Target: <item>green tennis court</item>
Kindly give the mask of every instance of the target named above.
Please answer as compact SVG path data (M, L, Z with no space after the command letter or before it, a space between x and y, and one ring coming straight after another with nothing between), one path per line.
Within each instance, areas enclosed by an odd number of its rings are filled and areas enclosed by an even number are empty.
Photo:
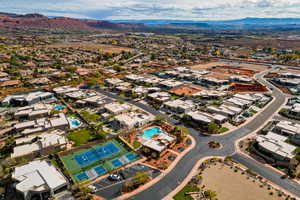
M117 169L126 165L139 159L139 156L134 152L124 143L118 140L114 139L109 141L105 143L95 145L90 148L86 149L79 150L63 156L62 155L61 159L65 167L74 181L78 182L86 180L90 180L94 179L111 171Z

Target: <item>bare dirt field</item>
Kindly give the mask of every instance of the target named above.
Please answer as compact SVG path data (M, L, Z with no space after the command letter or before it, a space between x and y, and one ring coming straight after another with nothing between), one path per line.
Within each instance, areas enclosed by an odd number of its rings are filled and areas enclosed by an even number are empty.
M182 87L175 88L169 91L177 95L182 96L190 96L203 90L199 88L194 86L180 86Z
M194 65L195 66L190 66L191 69L200 70L207 70L213 67L220 66L228 66L228 64L226 64L219 62L207 62L209 63ZM266 70L268 68L267 66L251 64L241 63L241 64L237 66L241 69L251 70L259 72Z
M254 179L252 178L247 178L247 174L241 174L241 170L236 172L228 166L220 163L216 163L216 165L212 165L208 168L205 169L202 175L203 179L202 185L205 185L205 189L210 189L216 191L218 200L282 200L286 198L282 197L279 197L277 192L273 189L268 190L267 186L260 187L261 183L256 180L253 183Z
M204 70L208 69L212 67L219 66L226 66L226 64L219 62L211 62L203 64L199 64L192 66L190 66L191 69L200 70Z
M100 50L105 52L118 53L119 53L123 51L133 51L133 49L121 47L114 46L108 45L99 44L88 42L78 42L76 43L60 43L47 45L47 47L52 48L59 48L78 47L83 48L89 50Z

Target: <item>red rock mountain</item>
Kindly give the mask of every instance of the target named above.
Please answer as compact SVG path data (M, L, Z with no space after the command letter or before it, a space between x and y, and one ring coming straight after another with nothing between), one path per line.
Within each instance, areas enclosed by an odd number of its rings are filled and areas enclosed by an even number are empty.
M37 14L16 15L14 14L0 14L0 27L21 27L44 28L52 28L75 29L88 29L92 28L103 29L126 29L141 28L145 26L142 24L119 24L101 20L93 20L79 19L64 17L59 17L49 18L43 15Z

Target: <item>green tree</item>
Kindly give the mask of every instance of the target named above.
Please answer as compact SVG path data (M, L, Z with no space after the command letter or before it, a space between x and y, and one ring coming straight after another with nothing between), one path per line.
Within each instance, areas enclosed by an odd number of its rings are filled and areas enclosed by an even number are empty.
M216 192L211 190L206 190L204 193L205 197L210 199L211 200L215 199L217 196Z
M213 133L214 134L218 133L219 127L219 125L214 122L210 122L208 125L208 129L209 133Z
M155 121L156 123L160 123L166 120L167 116L165 115L160 114L155 116Z

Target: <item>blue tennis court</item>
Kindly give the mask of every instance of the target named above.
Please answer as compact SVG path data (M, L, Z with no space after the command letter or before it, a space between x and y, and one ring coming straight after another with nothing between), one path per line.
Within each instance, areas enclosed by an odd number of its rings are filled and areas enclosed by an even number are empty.
M74 158L80 166L85 166L112 155L120 152L120 150L115 144L111 143L109 143L98 148L94 149L91 150L78 155L75 155Z
M84 172L82 173L81 173L76 176L79 181L88 180L89 178L85 172Z
M114 167L118 168L122 166L123 163L118 159L114 159L116 160L112 160L111 163Z
M137 160L137 156L135 154L131 153L129 154L126 155L126 156L129 161L132 161Z
M106 173L106 169L102 166L99 166L95 168L94 169L99 176L105 174Z

